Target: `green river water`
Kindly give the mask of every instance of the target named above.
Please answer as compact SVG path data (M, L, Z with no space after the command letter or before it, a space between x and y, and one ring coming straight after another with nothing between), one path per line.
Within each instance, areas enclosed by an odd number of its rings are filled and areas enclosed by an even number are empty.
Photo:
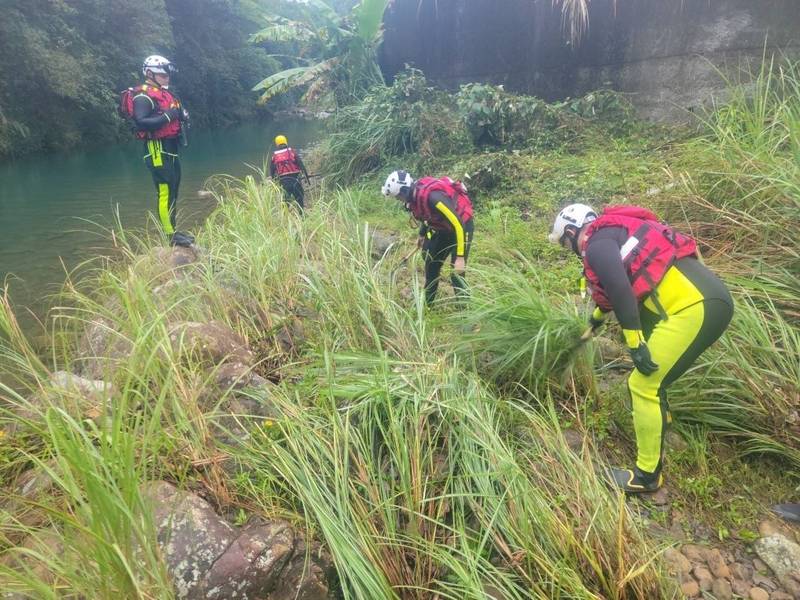
M35 322L43 317L64 282L67 273L86 260L103 254L110 245L108 228L114 227L116 210L125 229L141 229L146 226L150 211L155 210L155 191L149 173L143 164L141 143L133 141L126 145L28 158L0 165L0 279L8 283L15 310L25 330L36 335L41 332ZM257 123L231 129L206 131L189 130L189 147L182 150L182 179L178 204L178 224L180 229L194 230L214 207L214 199L200 199L197 193L209 176L222 173L243 176L253 171L246 165L262 166L276 133L286 133L292 146L301 149L313 143L320 126L312 122L293 121L279 123Z

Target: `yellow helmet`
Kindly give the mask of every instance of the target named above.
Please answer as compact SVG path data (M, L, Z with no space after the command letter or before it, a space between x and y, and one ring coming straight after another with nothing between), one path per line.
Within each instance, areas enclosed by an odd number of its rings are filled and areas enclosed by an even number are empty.
M275 145L288 145L288 141L285 135L277 135L274 140Z

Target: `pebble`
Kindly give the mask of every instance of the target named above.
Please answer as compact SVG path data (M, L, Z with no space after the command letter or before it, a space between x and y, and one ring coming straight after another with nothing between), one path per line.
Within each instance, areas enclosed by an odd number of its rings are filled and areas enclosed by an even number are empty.
M730 570L721 554L719 550L716 549L712 549L706 552L706 561L710 570L716 578L721 578L730 579L731 575Z
M761 588L756 587L750 589L748 596L750 600L770 600L770 596L768 592L767 592Z
M782 591L774 591L770 596L770 600L795 600L792 595Z
M732 589L735 594L743 598L748 598L749 592L752 586L752 582L742 580L734 579L732 582Z
M768 566L761 559L757 558L756 557L753 561L754 568L758 571L761 572L768 572Z
M697 563L705 563L704 553L704 549L699 546L691 544L686 544L681 548L682 553L692 562Z
M776 590L778 586L776 584L773 580L762 575L756 572L753 577L753 583L770 591Z
M734 563L729 566L730 572L733 578L739 580L746 581L750 580L753 574L753 570L750 566L739 563Z
M780 526L776 522L769 520L765 520L760 522L758 527L761 537L767 537L773 535L777 533L781 533Z
M710 590L713 584L713 577L711 573L706 567L696 566L692 572L697 581L699 586L702 591L706 591Z
M674 548L668 548L664 553L664 560L670 574L675 575L682 573L688 573L691 569L691 564L687 558L680 552Z
M696 581L692 580L693 581L686 582L681 585L681 590L684 595L689 598L694 598L700 595L700 589Z
M716 599L717 600L732 600L733 592L730 583L725 579L719 578L713 581L712 592Z

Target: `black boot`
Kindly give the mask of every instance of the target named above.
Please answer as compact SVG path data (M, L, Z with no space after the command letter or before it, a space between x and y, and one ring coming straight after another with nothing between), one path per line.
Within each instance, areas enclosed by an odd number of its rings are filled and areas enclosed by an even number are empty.
M660 488L663 483L663 479L660 467L653 473L645 472L638 468L628 469L613 467L609 467L608 473L611 483L621 490L627 493L645 493L654 492Z
M195 242L195 238L190 234L181 231L177 231L173 233L170 239L170 245L173 246L189 247Z

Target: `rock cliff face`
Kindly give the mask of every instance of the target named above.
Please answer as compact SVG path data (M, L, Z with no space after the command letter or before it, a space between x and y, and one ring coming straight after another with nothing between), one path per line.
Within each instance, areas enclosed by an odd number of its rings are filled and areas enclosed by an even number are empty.
M464 82L478 81L503 84L510 90L535 94L549 100L580 95L595 89L610 88L627 93L643 116L658 120L680 120L725 87L717 68L728 69L749 61L760 62L764 51L800 56L800 5L797 0L621 0L593 0L590 6L589 29L575 48L564 35L560 11L553 8L551 0L393 0L385 16L386 31L380 59L384 70L390 77L407 63L423 70L430 80L450 88Z

